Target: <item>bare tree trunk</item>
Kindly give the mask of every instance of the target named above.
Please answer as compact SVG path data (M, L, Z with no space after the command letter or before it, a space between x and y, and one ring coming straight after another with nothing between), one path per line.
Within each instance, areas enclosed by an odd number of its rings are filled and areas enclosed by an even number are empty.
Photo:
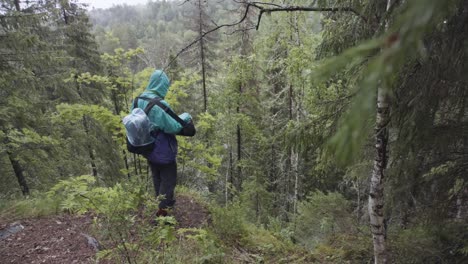
M286 183L286 195L287 199L286 206L286 210L287 212L291 212L291 198L290 200L291 192L291 181L293 177L295 181L294 172L294 151L292 147L289 147L288 160L289 164L288 164ZM289 83L288 96L288 119L290 123L293 119L293 85ZM294 196L292 200L293 207L292 210L293 214L295 213L294 210ZM291 34L290 40L293 41L292 34Z
M384 213L384 174L388 158L387 152L388 138L388 130L387 126L389 122L389 98L382 84L377 90L377 109L375 129L375 153L374 164L370 184L368 208L370 219L370 226L373 239L374 255L374 264L384 264L388 262L386 244L386 229ZM387 0L387 12L392 4L392 0ZM385 21L385 29L388 29L388 21Z
M130 178L129 167L128 160L125 158L124 159L125 167L127 171L127 177ZM127 157L126 156L126 152L124 149L123 152L124 157Z
M294 178L294 187L293 206L293 214L295 217L297 210L298 193L299 173L299 155L297 152L293 151L292 156L292 166Z
M142 169L141 160L139 156L137 156L138 161L138 165L139 171L136 173L142 174Z
M231 189L234 185L234 173L233 156L233 149L230 143L229 149L230 147L229 154L229 171L230 177L229 182Z
M386 233L384 221L384 172L388 158L387 155L388 131L386 127L389 117L389 109L387 96L383 94L382 88L378 88L377 117L375 130L376 132L375 141L376 139L375 148L376 151L375 156L374 165L371 177L368 207L370 218L371 231L373 237L375 264L387 263L385 239Z
M16 10L16 11L20 12L21 11L20 6L20 1L19 0L15 0L14 3Z
M293 118L293 87L291 83L289 86L289 95L288 102L289 100L288 104L290 105L288 105L289 111L289 120L292 120Z
M96 177L97 177L97 167L95 162L95 158L91 144L88 143L87 145L88 151L89 156L91 161L90 162L92 170L93 176ZM82 121L86 136L89 136L89 127L88 122L85 115L83 115L82 120ZM75 75L75 82L77 91L81 99L83 98L82 95L79 83L77 81L78 77L79 76Z
M229 199L228 190L229 182L228 184L229 178L229 168L226 172L225 179L225 206L227 206Z
M205 56L204 51L205 53L203 34L203 19L202 14L203 12L201 0L198 0L199 16L199 26L200 46L201 65L202 69L202 85L203 89L204 107L204 112L208 111L207 110L207 100L206 81L206 77L205 60Z
M112 97L114 106L115 114L118 116L121 110L118 103L117 93L114 91L112 91ZM123 150L123 157L124 163L126 167L127 171L127 178L130 179L131 175L129 169L128 162L128 158L125 150ZM135 164L135 174L139 174L138 173L136 166L136 162ZM141 172L141 166L140 168L140 174ZM136 158L134 154L134 159ZM133 91L133 87L132 85L132 89Z
M240 191L242 186L242 169L240 165L240 163L242 159L242 155L241 150L242 152L242 147L241 128L239 122L237 125L237 163L236 161L237 167L237 190ZM243 86L239 85L238 93L239 97L237 104L237 108L236 111L238 115L240 114L240 110L242 91L242 87Z
M21 189L23 195L25 196L29 195L29 187L23 173L23 169L22 169L20 164L16 157L14 157L12 153L8 151L7 153L12 166L16 177Z
M87 145L89 157L90 157L90 162L92 170L93 176L96 177L97 177L97 167L95 162L95 158L93 150L91 146L92 145L88 143ZM89 126L87 121L86 116L83 115L82 120L84 129L87 136L89 135Z
M30 193L28 184L27 183L26 179L24 176L23 170L16 156L11 151L7 149L6 153L7 153L9 159L20 187L23 195L26 196ZM2 129L3 133L6 135L4 139L5 148L8 148L9 139L8 137L8 133L7 129Z
M133 156L133 163L135 175L138 174L137 158L137 154L134 153Z

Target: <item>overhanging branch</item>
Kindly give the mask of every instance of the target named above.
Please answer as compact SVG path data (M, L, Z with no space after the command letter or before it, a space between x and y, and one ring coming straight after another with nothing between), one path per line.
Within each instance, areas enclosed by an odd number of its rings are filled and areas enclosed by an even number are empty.
M350 12L354 14L367 23L369 20L355 9L351 7L315 7L293 6L282 6L275 4L271 3L253 2L245 1L247 2L238 2L245 5L245 10L242 17L239 21L227 24L223 24L215 27L205 32L186 46L176 54L173 58L164 68L165 69L174 63L179 56L190 48L197 43L207 35L222 28L226 27L230 27L238 25L245 21L248 15L250 8L254 8L259 10L257 24L255 28L258 31L262 16L264 13L283 12L298 12L302 11L307 12ZM191 0L187 0L183 3L190 1ZM268 8L264 7L268 5Z
M224 27L230 27L235 26L242 23L247 17L249 10L249 8L253 5L247 5L244 13L242 18L237 22L232 23L228 24L224 24L217 26L214 28L210 30L205 32L200 36L185 47L177 53L164 69L165 69L175 62L175 61L182 53L186 51L199 41L204 37L209 34L220 29Z
M329 8L323 7L325 8L317 7L311 7L293 6L283 7L265 8L257 5L257 4L253 4L251 5L259 9L260 11L256 28L258 30L263 13L284 12L294 12L298 11L313 12L350 12L354 14L360 18L365 22L367 23L368 21L366 17L353 8L349 7L339 7Z

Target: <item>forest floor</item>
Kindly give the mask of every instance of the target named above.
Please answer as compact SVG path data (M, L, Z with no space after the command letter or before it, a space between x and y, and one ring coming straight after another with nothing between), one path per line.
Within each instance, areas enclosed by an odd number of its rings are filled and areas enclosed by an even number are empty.
M73 215L58 215L39 218L24 219L12 222L0 222L0 263L94 263L97 249L97 244L95 240L89 233L91 229L92 220L92 216L88 214L79 216ZM177 196L177 205L172 213L179 224L175 228L192 228L201 227L210 221L208 210L203 206L192 198L188 196Z

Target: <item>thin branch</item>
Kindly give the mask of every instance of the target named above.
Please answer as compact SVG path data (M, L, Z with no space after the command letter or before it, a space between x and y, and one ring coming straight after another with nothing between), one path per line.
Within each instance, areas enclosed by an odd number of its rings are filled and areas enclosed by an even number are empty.
M278 4L271 3L261 2L254 1L252 2L248 2L256 6L258 5L262 5L273 6L279 8L280 8L284 7Z
M276 4L271 3L251 2L238 2L246 5L244 13L242 17L238 22L234 22L229 24L224 24L217 26L210 30L205 32L200 36L186 46L176 54L173 58L164 68L164 70L174 63L179 56L190 48L197 43L207 35L222 28L235 26L241 24L247 17L249 12L250 6L260 10L258 17L257 24L255 28L258 30L261 20L263 13L282 12L294 12L298 11L317 12L350 12L354 14L360 18L367 23L368 19L363 15L353 8L349 7L340 7L330 8L294 6L289 6L283 7ZM260 5L274 6L271 8L266 8ZM184 3L185 3L191 0L185 0Z
M15 18L29 17L34 16L43 16L47 14L44 12L40 12L38 13L22 13L11 15L0 15L0 19Z
M216 27L210 30L205 32L200 36L185 47L177 53L164 69L164 70L172 64L182 53L186 51L201 40L203 38L207 35L224 27L230 27L235 26L242 23L247 17L249 9L251 5L247 5L243 17L237 22L232 23L228 24L223 24Z
M260 11L260 12L257 23L257 31L258 29L260 24L261 18L263 13L284 12L294 12L298 11L315 12L350 12L354 14L360 18L365 22L367 23L368 19L363 15L353 8L349 7L341 7L329 8L313 7L291 6L286 7L266 8L261 7L256 5L257 4L253 4L251 5L261 10Z
M232 30L234 31L225 33L225 35L232 35L239 32L246 32L252 30L256 30L256 27L254 26L252 27L251 27L240 29Z
M189 0L185 0L185 1L178 5L179 6L181 6L191 1Z

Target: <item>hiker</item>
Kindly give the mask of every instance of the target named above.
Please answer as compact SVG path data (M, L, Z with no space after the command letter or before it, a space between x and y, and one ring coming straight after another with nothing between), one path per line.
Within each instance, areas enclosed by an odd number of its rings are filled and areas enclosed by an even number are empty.
M175 205L174 192L177 180L177 165L176 161L177 149L177 140L175 135L189 136L193 136L195 132L191 116L187 113L177 116L172 111L168 103L164 99L170 87L170 81L167 75L161 70L156 70L151 76L145 91L139 97L135 98L132 108L136 108L145 109L149 104L153 104L147 114L152 126L152 130L151 135L155 138L154 149L149 153L144 155L148 160L150 164L156 196L163 195L164 199L160 202L157 214L158 217L167 215L167 210Z

